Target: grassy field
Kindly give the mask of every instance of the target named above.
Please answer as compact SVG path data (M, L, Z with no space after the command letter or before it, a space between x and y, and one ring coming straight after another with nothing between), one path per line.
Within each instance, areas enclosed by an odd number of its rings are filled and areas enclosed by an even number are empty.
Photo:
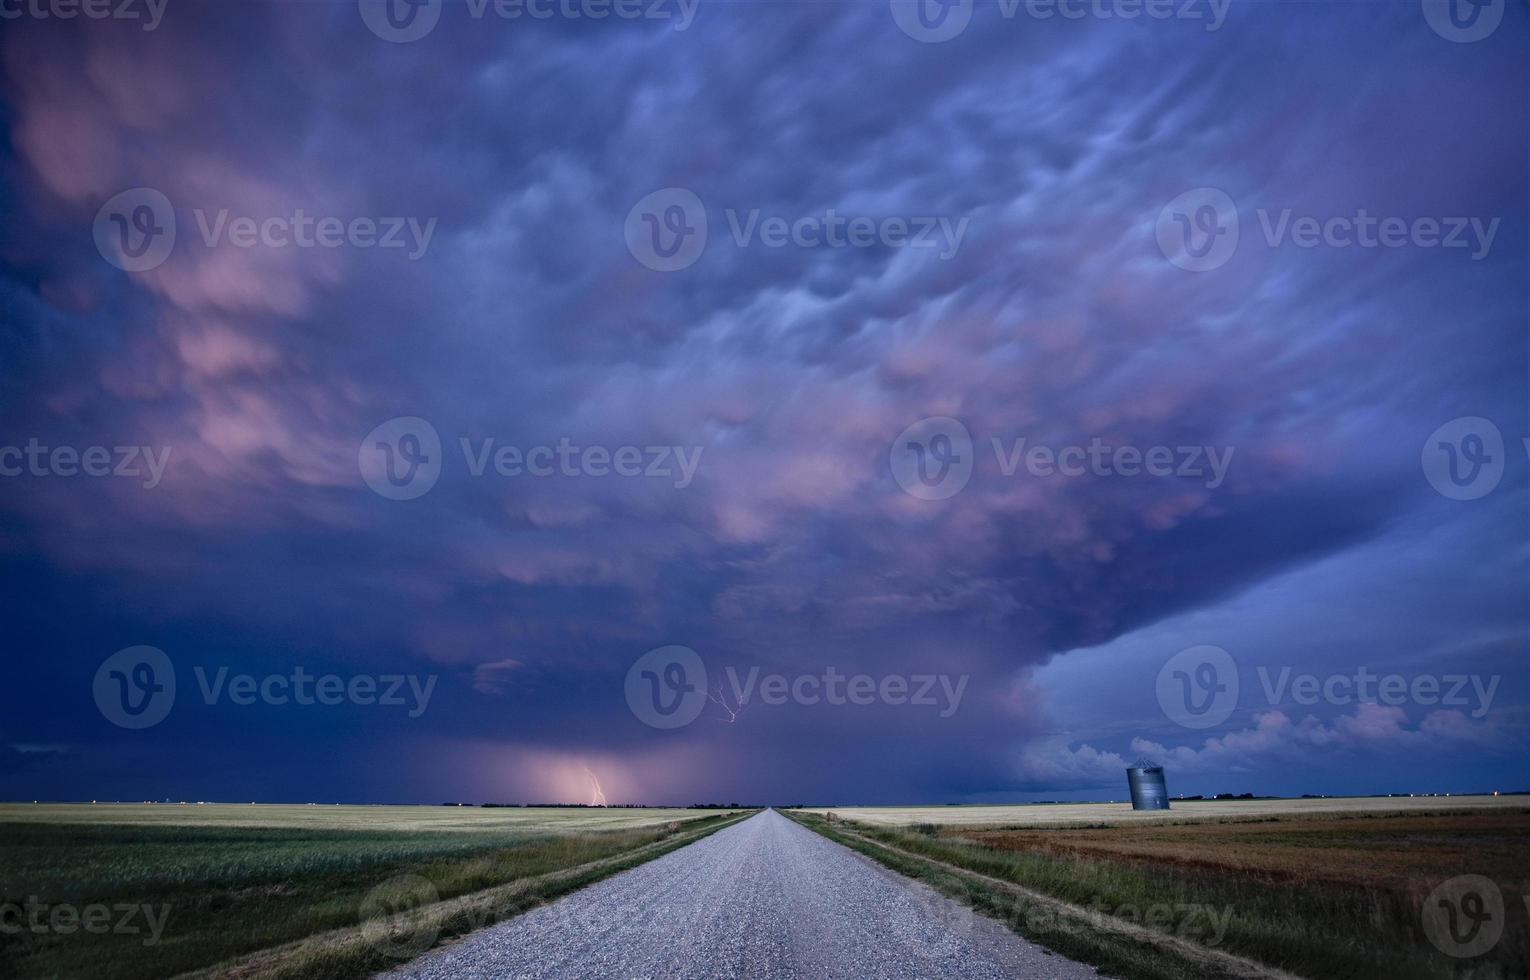
M559 832L631 828L656 825L696 817L699 811L682 808L617 808L282 805L211 804L0 804L0 824L37 823L56 825L165 825L195 827L229 827L399 831L488 831Z
M723 825L730 817L713 811L543 808L79 805L71 807L17 805L0 808L0 977L104 976L147 979L203 971L210 976L358 977L386 968L435 941L487 924L682 845Z
M1433 810L1395 805L1382 811L1265 807L1257 814L1200 815L1191 821L1082 826L1074 814L1049 824L1019 815L981 825L962 814L948 823L925 822L907 826L846 820L852 810L834 810L835 822L814 813L794 814L808 826L972 905L1060 954L1097 964L1109 974L1136 979L1271 976L1416 980L1506 980L1530 975L1530 808L1499 806L1442 812L1438 799ZM1457 957L1430 941L1445 921L1434 888L1468 873L1490 877L1502 894L1502 937L1488 949ZM900 818L936 816L965 808L921 808L899 811Z
M1127 802L1063 804L887 807L808 807L806 812L825 813L830 811L857 822L886 826L925 824L981 826L1080 826L1137 822L1154 823L1189 820L1336 813L1460 810L1530 806L1530 797L1463 796L1455 797L1349 798L1197 801L1172 801L1171 811L1133 811Z

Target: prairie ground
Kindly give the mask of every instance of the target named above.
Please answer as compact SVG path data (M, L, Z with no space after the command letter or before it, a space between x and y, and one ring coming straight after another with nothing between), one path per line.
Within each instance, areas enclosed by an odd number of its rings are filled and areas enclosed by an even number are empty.
M1172 801L1170 811L1133 811L1128 802L1100 803L883 807L807 807L806 812L825 813L831 811L845 818L868 824L887 826L924 824L1010 827L1172 822L1211 819L1335 813L1384 813L1407 811L1469 810L1490 808L1530 806L1530 797L1463 796L1459 797L1412 797Z
M1306 977L1438 980L1501 980L1530 976L1530 809L1521 797L1516 805L1447 810L1395 805L1381 811L1267 807L1237 815L1201 813L1199 819L1171 821L1081 824L1074 813L1050 826L1018 812L1049 808L1007 807L1008 819L992 820L993 808L913 808L896 811L901 821L940 817L954 810L966 819L896 825L879 809L880 823L848 818L866 811L836 809L834 822L812 814L799 820L972 904L1053 950L1134 979L1259 975L1260 968ZM1497 898L1477 908L1437 889L1468 875L1488 879ZM1470 919L1486 907L1490 941L1479 948L1456 945L1450 937L1477 933ZM987 827L960 812L982 809Z
M1530 892L1530 813L1524 810L1445 815L1341 815L1293 816L1257 821L1224 821L1177 825L1138 825L1092 829L977 830L958 827L945 828L940 833L1006 851L1127 862L1149 867L1255 878L1272 883L1318 884L1407 890L1421 882L1443 880L1473 869L1491 869L1502 885Z
M389 944L362 937L368 908L391 916L398 908L440 907L429 926L431 941L494 921L694 839L725 821L718 811L560 808L151 806L86 805L66 807L16 805L0 810L0 976L151 978L205 970L209 975L354 977L395 964ZM230 963L318 937L331 937L313 950L293 949L257 969ZM467 908L465 897L492 892L496 899Z
M191 827L229 827L391 831L554 832L634 828L693 818L702 812L683 808L488 807L466 806L369 806L289 804L143 804L105 803L101 804L0 804L0 824L37 823L56 825L153 825Z

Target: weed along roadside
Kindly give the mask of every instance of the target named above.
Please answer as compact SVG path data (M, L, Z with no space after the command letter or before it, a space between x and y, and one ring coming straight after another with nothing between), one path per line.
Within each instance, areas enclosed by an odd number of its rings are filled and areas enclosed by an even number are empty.
M1116 826L1004 828L925 824L882 826L846 819L841 815L786 810L782 814L825 836L1003 922L1016 933L1064 956L1094 965L1113 976L1175 980L1209 977L1336 977L1438 980L1463 977L1456 961L1427 940L1428 915L1424 900L1433 871L1465 847L1479 848L1509 892L1519 895L1530 875L1522 843L1530 832L1530 810L1308 815ZM1470 977L1503 980L1530 975L1530 951L1511 926L1490 953L1473 962ZM1420 844L1395 870L1375 861L1376 849L1402 832Z

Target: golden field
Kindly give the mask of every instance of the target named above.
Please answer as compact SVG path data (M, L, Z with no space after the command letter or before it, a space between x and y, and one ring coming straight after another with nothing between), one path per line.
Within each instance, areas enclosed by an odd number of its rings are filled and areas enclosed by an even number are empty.
M1242 819L1294 815L1424 812L1530 807L1530 796L1439 796L1422 797L1172 801L1170 811L1133 811L1128 802L1102 803L886 807L807 807L805 811L822 814L832 812L839 817L877 826L905 826L909 825L1037 827L1226 819Z

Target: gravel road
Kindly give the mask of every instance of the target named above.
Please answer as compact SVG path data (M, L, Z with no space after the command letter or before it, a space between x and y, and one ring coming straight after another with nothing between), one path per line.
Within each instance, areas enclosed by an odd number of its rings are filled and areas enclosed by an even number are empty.
M1044 952L996 923L803 828L770 810L688 846L432 952L384 976L425 980L607 978L717 978L833 980L924 978L1067 980L1098 977L1096 970Z

